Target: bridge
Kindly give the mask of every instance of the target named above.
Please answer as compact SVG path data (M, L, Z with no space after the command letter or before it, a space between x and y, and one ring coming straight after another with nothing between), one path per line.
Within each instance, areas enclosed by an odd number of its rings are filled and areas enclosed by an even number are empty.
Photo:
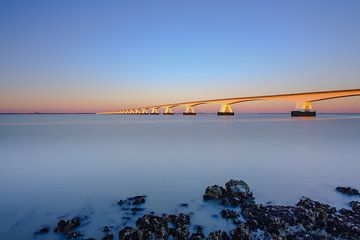
M144 114L159 115L159 109L164 109L163 115L174 115L173 108L182 107L185 109L183 113L185 115L196 115L194 107L199 105L208 104L215 104L220 105L220 108L216 115L234 115L231 105L235 104L253 101L267 101L272 100L294 102L295 104L295 109L291 112L291 116L316 116L316 112L313 109L312 103L331 99L355 96L360 96L360 89L351 89L349 90L338 90L332 91L312 92L288 94L269 95L261 96L242 97L206 100L186 102L165 104L139 107L128 109L123 109L107 112L100 112L96 114Z

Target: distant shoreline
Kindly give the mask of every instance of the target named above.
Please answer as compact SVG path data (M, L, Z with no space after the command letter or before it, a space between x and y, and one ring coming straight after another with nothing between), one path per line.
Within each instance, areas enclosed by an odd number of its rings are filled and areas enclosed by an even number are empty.
M92 115L92 114L96 115L96 113L89 112L87 113L49 113L43 112L45 113L38 112L34 112L36 113L0 113L0 115L53 115L79 115L84 114ZM237 113L243 115L260 114L264 115L275 114L289 114L287 113ZM360 114L360 112L358 113L334 113L329 112L325 113L318 113L321 114L332 114L347 115L356 114ZM217 114L215 113L198 113L196 114L208 115ZM112 115L128 115L126 114L109 114ZM174 113L175 115L177 114L182 115L182 113ZM162 115L161 113L160 115Z

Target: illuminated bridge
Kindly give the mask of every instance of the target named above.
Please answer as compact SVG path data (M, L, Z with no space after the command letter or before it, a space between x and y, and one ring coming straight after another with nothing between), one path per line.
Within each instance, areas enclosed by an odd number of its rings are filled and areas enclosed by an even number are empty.
M298 93L290 94L270 95L260 96L242 97L206 100L186 102L165 104L126 109L122 109L109 112L100 112L96 114L150 114L155 115L159 114L159 109L164 109L164 115L173 115L173 108L184 107L183 115L196 115L194 107L205 104L216 104L221 106L219 111L216 113L219 115L234 115L231 105L251 101L263 101L272 100L294 102L295 104L295 109L291 113L292 116L316 116L316 112L312 109L312 103L320 101L338 98L356 96L360 96L360 89L353 89L349 90L342 90L328 91L316 92Z

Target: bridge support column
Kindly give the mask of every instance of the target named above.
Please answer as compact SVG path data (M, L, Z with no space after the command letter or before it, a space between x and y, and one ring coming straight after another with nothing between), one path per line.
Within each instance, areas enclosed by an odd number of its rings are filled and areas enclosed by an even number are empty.
M141 110L141 114L144 115L148 115L149 114L146 108L144 108Z
M217 114L218 116L231 115L231 116L235 114L234 113L232 109L230 104L223 104L221 107L219 112L217 112Z
M167 115L173 115L174 114L171 107L166 107L164 113L162 114Z
M159 115L158 108L152 108L150 114L151 115Z
M187 106L185 110L185 112L183 112L183 115L196 115L196 113L192 106Z
M312 102L308 102L304 101L306 102L297 102L296 105L295 110L291 112L291 116L294 117L314 117L316 116L316 112L314 111L312 111Z

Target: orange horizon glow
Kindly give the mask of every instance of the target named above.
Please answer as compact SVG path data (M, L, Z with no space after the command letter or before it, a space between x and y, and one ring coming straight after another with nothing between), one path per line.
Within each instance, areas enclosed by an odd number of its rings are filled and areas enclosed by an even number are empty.
M44 113L92 113L104 111L112 111L116 109L132 108L152 104L161 104L166 102L152 102L139 99L135 102L120 100L118 104L113 99L70 99L66 100L62 99L52 99L45 101L33 99L33 101L16 101L11 103L7 103L3 101L0 104L0 113L33 113L37 112ZM287 113L293 110L295 106L295 104L291 102L281 101L256 101L254 102L245 102L232 105L234 112L243 113ZM327 100L313 103L314 110L320 113L360 113L360 96L351 97ZM213 104L205 104L193 107L197 113L214 113L218 111L221 105ZM181 113L184 111L184 107L176 107L173 109L175 113Z

